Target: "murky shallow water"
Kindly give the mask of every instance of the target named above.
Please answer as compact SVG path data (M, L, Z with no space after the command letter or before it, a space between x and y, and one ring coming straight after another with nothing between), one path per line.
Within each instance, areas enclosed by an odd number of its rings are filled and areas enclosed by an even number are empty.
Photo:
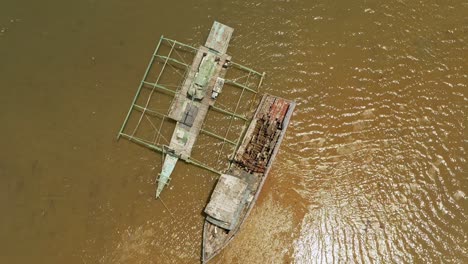
M160 202L153 200L155 175L160 169L160 156L123 140L116 142L115 138L156 41L161 34L195 45L203 43L214 19L235 27L235 33L229 52L237 60L268 74L263 91L297 100L298 106L276 162L257 204L241 233L214 263L289 263L374 262L463 263L468 261L466 212L467 204L466 150L468 5L462 1L358 1L283 1L236 3L221 1L190 1L159 4L148 1L84 1L73 3L50 1L7 1L0 11L0 119L2 126L0 161L0 202L2 213L0 224L0 263L195 263L199 260L203 209L215 181L213 176L189 166L179 166L171 186L163 197L175 220Z

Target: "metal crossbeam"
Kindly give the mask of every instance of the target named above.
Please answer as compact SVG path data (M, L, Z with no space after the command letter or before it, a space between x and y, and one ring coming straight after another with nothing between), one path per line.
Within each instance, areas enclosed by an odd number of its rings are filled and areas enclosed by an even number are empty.
M164 60L166 60L177 63L178 64L182 65L186 67L187 67L191 66L187 64L177 60L176 59L161 55L155 55L155 57L160 58Z
M196 51L199 50L189 45L179 42L178 41L167 38L162 38L165 40L176 44L180 46L186 47L192 49L194 51Z
M121 133L121 137L123 137L142 145L147 147L152 150L160 152L164 154L165 152L163 149L147 142L146 141L136 137L131 137L133 136L123 133ZM215 169L205 165L198 161L190 157L184 160L184 161L189 164L193 164L194 165L212 172L221 175L222 173Z
M213 105L209 106L214 110L237 118L241 119L245 121L249 120L243 116L237 114L223 109Z
M234 62L231 62L231 66L232 65L243 70L245 70L251 72L260 76L262 76L262 73L260 73L254 70L239 64Z
M141 112L145 111L151 115L163 118L167 117L167 116L158 112L154 111L150 109L146 109L143 107L136 104L135 105L134 103L133 108Z
M132 136L135 134L145 114L146 109L147 109L153 95L156 87L162 89L170 91L174 93L175 95L175 92L169 89L160 87L164 87L158 84L159 81L166 67L168 59L171 55L175 47L175 42L171 47L171 48L166 59L166 60L163 65L156 80L150 93L146 102L146 106L145 104L144 109L141 114L139 119L133 131ZM155 55L151 58L154 60ZM144 80L143 83L147 83Z
M147 147L148 148L155 151L162 152L163 152L162 148L161 148L150 143L145 140L141 139L137 137L132 136L124 133L120 133L120 137L121 136L128 139L128 140L133 141Z
M242 99L242 97L245 91L245 89L242 89L242 91L237 102L236 106L234 110L234 113L237 112L239 106ZM232 125L233 120L232 115L230 119L229 125L225 133L225 138L228 136ZM219 153L217 160L219 160L221 156L222 152L224 148L224 143L221 147L221 151ZM248 83L251 73L252 72L248 72L247 80L245 82L246 85ZM244 127L247 120L245 118L244 123ZM238 138L237 141L240 141L240 138ZM237 144L236 145L237 147Z
M235 146L237 143L222 137L212 132L202 129L199 131L201 132L214 137L223 141L231 144Z
M154 88L158 88L171 93L174 94L176 94L176 91L170 89L162 85L156 83L146 82L148 81L144 81L141 83L146 84L154 87L150 87L153 89Z
M207 170L217 174L219 175L223 174L221 172L215 169L205 165L189 157L189 158L184 161L186 162Z
M263 72L261 76L261 78L257 87L257 90L259 93L260 89L260 88L262 84L265 77L265 72Z
M234 85L247 90L251 92L256 94L258 92L249 87L245 85L239 83L232 80L227 79L226 78L225 83Z
M162 147L158 146L160 137L163 137L160 132L166 117L168 116L148 108L148 104L156 89L173 94L177 94L177 90L171 89L158 83L167 65L178 70L183 69L180 67L189 68L189 64L185 63L184 57L179 54L180 58L172 58L171 55L173 51L178 54L176 49L185 53L184 55L188 55L198 51L198 49L186 44L161 36L152 56L138 88L124 122L116 139L122 137L155 151L164 153L165 151ZM248 127L248 124L251 119L237 112L242 96L246 91L254 93L254 101L257 94L260 90L264 75L254 70L231 61L231 66L247 72L250 76L254 74L261 76L260 82L256 88L249 87L248 82L248 76L246 83L240 83L235 80L225 80L225 83L235 86L242 89L241 95L233 112L213 105L209 106L214 110L230 116L230 122L224 137L207 130L201 129L200 132L223 141L221 151L218 156L218 162L225 144L227 143L234 146L234 154L240 146L241 140L245 134ZM157 137L153 137L152 141L134 136L145 114L163 118L158 129L152 124L158 134ZM236 118L244 121L244 127L240 136L233 141L227 138L233 121ZM133 110L139 111L141 115L137 124L132 133L128 132L124 133L126 127L128 123L130 115ZM159 62L161 59L163 64L155 83L147 81L151 68L155 61ZM191 164L218 174L222 174L218 170L208 166L190 157L183 160ZM143 87L151 89L151 92L145 105L138 105L137 100ZM162 41L168 41L162 45L170 43L170 52L166 55L160 55L158 54ZM151 124L151 120L146 116Z
M125 128L131 113L133 106L136 102L139 95L143 86L143 81L146 79L149 72L152 64L153 64L155 57L158 51L162 41L164 38L165 37L161 36L156 48L155 49L143 77L142 80L132 102L131 107L130 107L123 124L117 136L117 139L119 139L122 134L122 133Z
M157 132L158 133L157 137L154 142L157 144L159 143L159 140L161 137L167 141L164 136L162 136L161 130L163 125L165 121L165 118L168 116L163 116L160 124L159 129Z

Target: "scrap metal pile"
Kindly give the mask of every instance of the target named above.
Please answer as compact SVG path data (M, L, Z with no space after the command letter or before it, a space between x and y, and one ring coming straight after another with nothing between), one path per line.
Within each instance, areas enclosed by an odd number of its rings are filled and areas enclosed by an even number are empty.
M252 134L252 137L239 161L237 160L238 164L250 173L264 173L267 166L275 146L281 133L283 126L283 121L289 107L289 104L285 101L281 99L276 99L273 101L263 103L263 109L258 114L254 130Z

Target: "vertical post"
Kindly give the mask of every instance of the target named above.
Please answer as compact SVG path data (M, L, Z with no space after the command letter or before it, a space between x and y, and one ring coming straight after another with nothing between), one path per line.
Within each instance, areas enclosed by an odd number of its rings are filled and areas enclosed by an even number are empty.
M250 108L251 110L253 107L253 103L255 102L257 94L261 93L260 92L260 88L263 82L264 78L266 74L264 71L261 75L261 78L258 85L256 91L258 92L254 94L254 97L251 103Z
M259 84L257 88L257 93L261 92L260 91L260 88L262 84L266 73L264 71L261 76L261 78L259 82Z
M123 131L124 130L129 118L134 105L140 93L143 86L143 83L147 76L152 65L154 61L155 56L157 53L159 49L161 43L164 38L163 35L162 35L153 54L145 72L142 80L140 83L139 87L132 102L131 106L129 110L122 126L117 136L117 140L120 138L121 134Z

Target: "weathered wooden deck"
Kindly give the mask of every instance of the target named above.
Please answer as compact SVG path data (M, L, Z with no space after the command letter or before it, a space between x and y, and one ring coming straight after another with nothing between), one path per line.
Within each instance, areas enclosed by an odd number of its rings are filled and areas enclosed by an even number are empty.
M234 30L233 28L224 25L216 21L215 21L205 44L205 46L222 54L226 53L230 40L231 37Z
M251 122L243 139L242 143L237 151L233 164L225 174L231 177L236 177L241 180L231 182L235 183L240 182L240 186L228 186L234 190L216 191L221 188L226 188L224 183L219 183L217 184L205 212L207 215L204 226L202 263L205 263L221 251L234 237L249 214L257 199L277 153L295 106L295 102L271 95L264 95ZM236 198L234 200L229 192L239 190L245 190L244 196L242 200ZM226 208L219 200L232 199ZM233 204L238 206L234 209L230 208ZM244 183L247 183L247 188L242 187Z
M200 132L210 106L215 104L215 99L212 99L211 94L216 82L217 78L224 78L227 69L222 66L231 60L231 56L224 54L217 55L217 59L218 59L214 73L211 77L204 97L201 101L193 100L188 95L188 91L193 82L204 53L212 52L207 47L201 46L198 51L193 62L181 89L176 95L174 102L170 108L169 117L177 122L176 129L171 139L169 148L174 151L176 155L180 156L184 160L191 155L192 149ZM183 119L190 106L196 107L197 111L190 126L184 124ZM177 139L177 131L188 131L187 141L183 143Z

